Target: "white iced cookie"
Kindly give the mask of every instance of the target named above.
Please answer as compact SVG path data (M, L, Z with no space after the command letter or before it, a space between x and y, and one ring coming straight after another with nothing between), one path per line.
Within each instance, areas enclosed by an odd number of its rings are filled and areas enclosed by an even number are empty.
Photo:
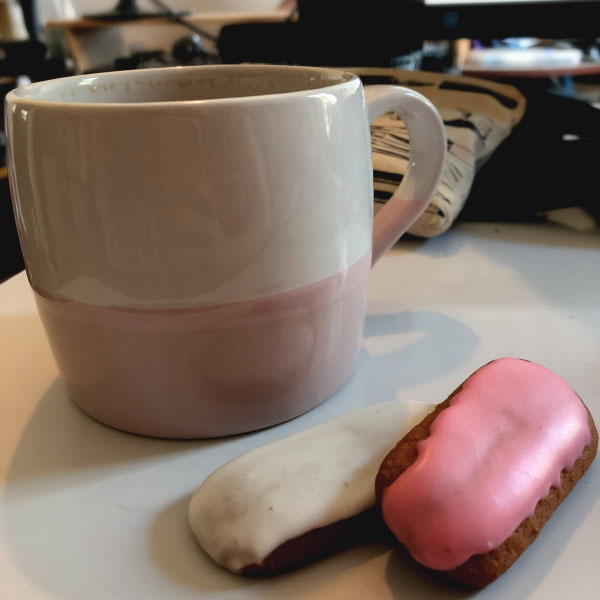
M285 570L314 559L333 550L348 541L362 527L369 527L366 516L375 504L374 480L381 461L392 446L431 411L433 405L395 401L369 406L248 452L229 462L210 475L193 495L189 508L190 525L202 547L216 562L237 573L260 575Z

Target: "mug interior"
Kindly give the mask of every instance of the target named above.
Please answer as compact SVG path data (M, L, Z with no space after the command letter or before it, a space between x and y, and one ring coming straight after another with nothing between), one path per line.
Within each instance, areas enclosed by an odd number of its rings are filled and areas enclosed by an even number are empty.
M349 81L357 76L350 73L329 69L309 67L238 65L218 65L214 66L164 68L128 71L69 77L27 85L12 92L18 97L45 102L96 104L103 103L141 103L194 101L239 98L315 90Z

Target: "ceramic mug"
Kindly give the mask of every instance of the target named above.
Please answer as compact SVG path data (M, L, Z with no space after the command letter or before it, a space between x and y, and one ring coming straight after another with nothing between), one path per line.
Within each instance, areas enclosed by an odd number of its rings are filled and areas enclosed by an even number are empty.
M332 69L279 66L226 66L220 65L84 75L36 83L12 91L6 98L9 170L17 224L28 275L53 354L73 401L91 416L119 429L148 435L181 438L222 436L265 427L298 416L333 395L352 374L361 345L370 267L421 214L439 181L445 153L445 131L436 109L415 91L389 86L367 88L366 98L357 75ZM391 109L399 112L410 134L410 167L399 189L374 220L369 122Z

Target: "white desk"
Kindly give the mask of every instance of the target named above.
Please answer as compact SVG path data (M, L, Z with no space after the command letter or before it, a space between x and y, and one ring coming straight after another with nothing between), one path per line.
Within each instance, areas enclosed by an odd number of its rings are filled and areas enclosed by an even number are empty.
M147 439L116 431L92 421L69 402L57 374L23 273L0 286L0 475L0 596L9 600L184 599L389 599L470 598L473 594L433 579L402 553L377 544L350 550L309 567L269 580L249 580L231 574L214 565L202 552L187 527L186 513L189 496L209 472L245 450L365 405L398 398L439 402L475 369L496 356L511 355L538 361L567 378L600 421L600 231L580 235L558 226L462 224L442 237L428 241L403 241L383 258L373 271L364 346L357 371L342 391L318 408L292 422L257 433L213 441L182 442ZM476 596L486 599L597 600L600 588L599 538L600 528L600 460L596 461L532 546L506 574Z

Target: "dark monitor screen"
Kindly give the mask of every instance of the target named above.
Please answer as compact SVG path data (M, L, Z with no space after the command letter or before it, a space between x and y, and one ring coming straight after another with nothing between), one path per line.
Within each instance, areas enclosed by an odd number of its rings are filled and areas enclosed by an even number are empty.
M600 36L600 1L594 0L425 0L425 34L431 39L450 39L459 37L482 38L530 37L562 39L571 38L582 38L593 39Z
M459 38L469 38L483 41L516 37L585 40L586 44L600 36L600 0L366 0L357 3L346 0L298 0L298 19L279 23L232 25L223 28L219 42L221 56L225 62L276 62L338 66L394 66L400 68L411 68L398 62L422 49L424 40L451 40Z
M425 39L454 39L462 37L479 38L529 37L552 38L595 38L600 36L600 0L367 0L363 2L345 2L341 0L298 0L300 21L321 31L326 29L339 35L341 29L345 28L353 34L378 26L392 36L396 26L398 31L407 31L403 24L418 14Z

